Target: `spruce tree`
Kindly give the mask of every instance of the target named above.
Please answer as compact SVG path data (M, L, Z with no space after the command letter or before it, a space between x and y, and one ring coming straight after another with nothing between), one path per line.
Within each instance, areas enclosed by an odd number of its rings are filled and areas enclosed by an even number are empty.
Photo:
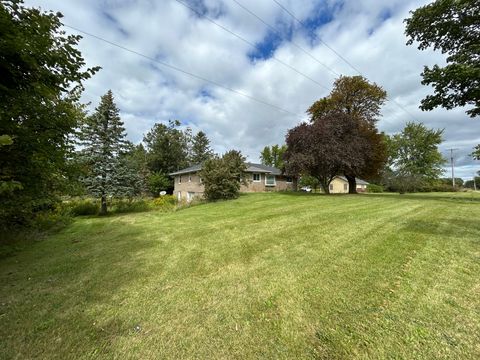
M103 215L107 213L107 197L111 196L122 197L130 197L134 195L134 184L137 180L138 175L128 166L122 155L126 153L128 149L128 145L124 125L119 115L119 111L115 104L112 92L109 90L101 99L100 103L93 115L87 118L81 128L80 139L83 146L82 154L89 169L83 180L88 191L92 196L99 197L101 201L101 207L100 214Z
M213 152L210 147L210 141L206 135L203 131L199 131L193 138L191 152L191 164L199 164L213 157Z

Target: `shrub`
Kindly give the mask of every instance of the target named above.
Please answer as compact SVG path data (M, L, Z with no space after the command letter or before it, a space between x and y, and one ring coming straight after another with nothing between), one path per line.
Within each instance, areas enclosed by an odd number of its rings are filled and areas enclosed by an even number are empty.
M110 209L111 213L121 213L138 212L149 211L151 208L149 202L144 199L115 199L110 202Z
M155 208L159 208L168 210L169 209L173 209L177 202L175 197L172 195L165 195L154 199L152 202L152 204Z
M92 199L75 199L64 203L63 206L69 209L72 216L96 215L99 213L100 207L98 202Z
M369 193L382 193L384 190L383 186L374 184L368 184L366 190Z

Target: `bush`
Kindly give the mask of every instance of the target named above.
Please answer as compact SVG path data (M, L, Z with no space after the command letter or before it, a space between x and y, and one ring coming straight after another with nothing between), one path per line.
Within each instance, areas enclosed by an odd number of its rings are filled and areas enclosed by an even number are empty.
M367 188L366 189L367 193L382 193L384 190L383 186L374 184L367 184Z
M100 207L99 202L92 199L73 199L64 203L63 206L67 208L70 212L72 216L96 215L99 213Z
M109 212L114 213L121 213L138 212L149 211L151 208L150 203L144 199L115 199L111 201L109 205L110 207Z
M36 230L43 231L62 228L68 224L72 221L72 215L70 210L61 204L59 204L52 209L43 211L36 213L33 219L31 224L31 228Z
M172 209L174 208L177 202L176 198L172 195L166 195L153 199L152 204L155 208L166 209L164 210Z

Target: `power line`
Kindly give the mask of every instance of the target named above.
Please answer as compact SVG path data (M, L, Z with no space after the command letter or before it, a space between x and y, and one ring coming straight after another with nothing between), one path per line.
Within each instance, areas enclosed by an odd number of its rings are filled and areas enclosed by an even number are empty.
M282 37L282 33L273 26L268 23L251 10L249 9L238 1L236 0L231 0L234 2L240 7L251 15L256 18L274 32ZM329 71L336 76L337 76L341 75L333 69L322 62L301 46L296 43L292 41L290 41L291 44L303 52L318 63L324 67Z
M363 76L362 72L349 61L333 48L329 45L323 40L315 33L313 31L309 31L312 35L328 48L342 60L351 68L360 75ZM286 7L276 0L271 0L275 3L284 11L292 17L296 22L300 24L303 28L308 29L305 23L303 22L294 15L293 12L286 8ZM388 97L387 96L387 100L390 100L414 120L416 121L416 117L402 105L392 98Z
M255 49L260 50L258 46L239 35L229 29L218 23L214 20L207 16L203 14L194 8L180 0L174 0L178 3L189 9L200 17L204 18L213 24L237 38ZM293 71L311 81L320 87L326 90L329 90L329 88L302 72L298 70L294 67L274 56L271 56L271 58L286 67L287 67Z
M264 100L249 95L242 92L221 84L217 82L195 74L187 71L180 68L157 59L151 57L134 50L128 48L113 42L101 37L66 24L63 24L64 26L81 33L126 51L142 57L158 64L189 76L203 81L224 89L231 92L249 99L256 102L270 107L282 112L287 113L291 115L298 116L304 116L299 114L294 113L281 107L270 103Z

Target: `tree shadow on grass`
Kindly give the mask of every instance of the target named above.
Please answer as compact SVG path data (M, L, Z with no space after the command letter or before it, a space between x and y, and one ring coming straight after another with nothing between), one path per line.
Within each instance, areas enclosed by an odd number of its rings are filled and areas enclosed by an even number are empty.
M449 202L467 204L480 205L480 197L472 197L450 195L441 193L434 193L430 195L425 194L425 195L419 193L413 194L382 193L384 194L364 194L368 198L381 198L385 199L387 198L394 199L399 201L408 200L417 200Z
M442 238L458 239L458 238L474 240L476 242L480 242L480 223L474 218L471 219L463 218L448 219L444 218L437 218L434 220L430 220L412 219L407 222L404 227L407 231L429 235Z
M129 296L129 287L135 287L136 282L148 275L148 269L142 261L142 254L158 244L154 239L145 236L145 229L135 223L121 224L110 219L87 219L78 221L52 237L36 243L0 261L0 296L2 325L0 334L5 345L0 352L0 358L33 358L37 357L52 358L66 358L76 353L81 357L89 357L101 354L113 356L117 337L138 336L137 319L132 319L120 311L122 299Z

